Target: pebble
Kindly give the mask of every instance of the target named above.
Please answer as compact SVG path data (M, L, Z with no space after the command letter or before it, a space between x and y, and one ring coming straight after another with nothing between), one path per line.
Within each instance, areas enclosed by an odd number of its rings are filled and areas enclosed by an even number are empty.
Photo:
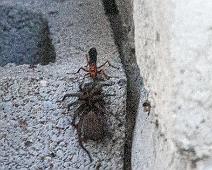
M56 154L58 157L62 158L64 155L62 150L58 150Z
M43 104L44 110L47 111L51 110L56 108L55 104L54 104L50 101L44 101Z
M46 80L41 80L40 82L40 86L43 87L47 87L48 83Z
M69 127L70 125L70 120L68 118L64 117L60 118L57 124L58 129L59 128L63 128L64 129Z

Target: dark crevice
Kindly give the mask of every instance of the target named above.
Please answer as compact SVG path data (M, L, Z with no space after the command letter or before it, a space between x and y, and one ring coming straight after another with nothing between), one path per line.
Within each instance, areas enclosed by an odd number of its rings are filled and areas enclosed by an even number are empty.
M106 14L107 15L111 15L109 14L114 15L115 15L119 13L118 9L116 5L115 0L103 0L104 9Z
M127 110L126 119L126 138L124 156L124 169L126 170L130 170L131 168L131 156L132 142L133 134L136 118L138 106L139 104L141 87L143 86L143 82L141 77L140 76L140 71L136 61L135 52L135 47L132 47L128 41L128 35L130 26L127 27L129 28L123 27L123 25L122 20L115 2L115 0L103 0L104 7L106 15L107 15L110 22L111 28L112 28L115 41L116 46L117 45L121 60L123 65L125 69L125 73L127 77L127 95L126 112Z

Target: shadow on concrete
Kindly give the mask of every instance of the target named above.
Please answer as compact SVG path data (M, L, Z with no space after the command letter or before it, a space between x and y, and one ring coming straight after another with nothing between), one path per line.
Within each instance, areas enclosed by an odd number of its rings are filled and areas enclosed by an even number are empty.
M126 139L125 143L124 160L124 169L126 170L130 170L131 168L131 157L132 141L134 128L136 119L137 111L139 104L140 96L140 92L143 85L143 83L142 79L140 75L140 71L136 61L135 52L135 48L130 46L128 42L128 32L127 28L124 28L123 25L119 11L116 5L115 0L102 0L104 5L105 13L107 15L110 22L111 28L112 28L115 41L116 46L117 45L121 60L123 65L125 69L125 73L127 77L127 105L126 112L127 110L126 119Z
M31 12L23 9L5 6L0 6L0 14L1 12L0 19L0 66L3 66L9 63L14 63L18 65L25 64L37 64L39 63L44 65L50 62L54 62L56 58L56 55L54 47L50 38L49 31L48 23L46 19L40 14Z

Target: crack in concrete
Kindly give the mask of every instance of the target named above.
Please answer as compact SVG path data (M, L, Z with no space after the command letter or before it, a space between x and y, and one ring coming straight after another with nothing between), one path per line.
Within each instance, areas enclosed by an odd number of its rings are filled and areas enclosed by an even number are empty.
M132 141L134 128L136 120L137 111L140 99L140 93L143 86L143 82L141 77L140 75L140 71L136 61L135 52L135 48L130 47L128 40L127 35L130 30L127 30L123 25L122 20L115 2L115 0L105 1L107 0L102 0L104 5L105 13L108 17L113 32L115 43L118 48L119 53L120 55L121 61L125 69L125 73L127 78L127 93L126 112L127 110L126 119L126 139L125 143L124 160L124 169L128 170L131 169L131 155Z

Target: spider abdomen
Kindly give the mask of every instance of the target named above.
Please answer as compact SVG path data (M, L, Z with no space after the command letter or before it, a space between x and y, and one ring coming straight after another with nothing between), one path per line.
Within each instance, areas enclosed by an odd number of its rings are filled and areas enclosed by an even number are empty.
M104 125L104 123L102 115L99 114L101 113L97 113L93 111L90 111L89 113L84 116L82 125L83 125L82 129L83 137L84 141L89 140L98 141L103 139L105 134Z

